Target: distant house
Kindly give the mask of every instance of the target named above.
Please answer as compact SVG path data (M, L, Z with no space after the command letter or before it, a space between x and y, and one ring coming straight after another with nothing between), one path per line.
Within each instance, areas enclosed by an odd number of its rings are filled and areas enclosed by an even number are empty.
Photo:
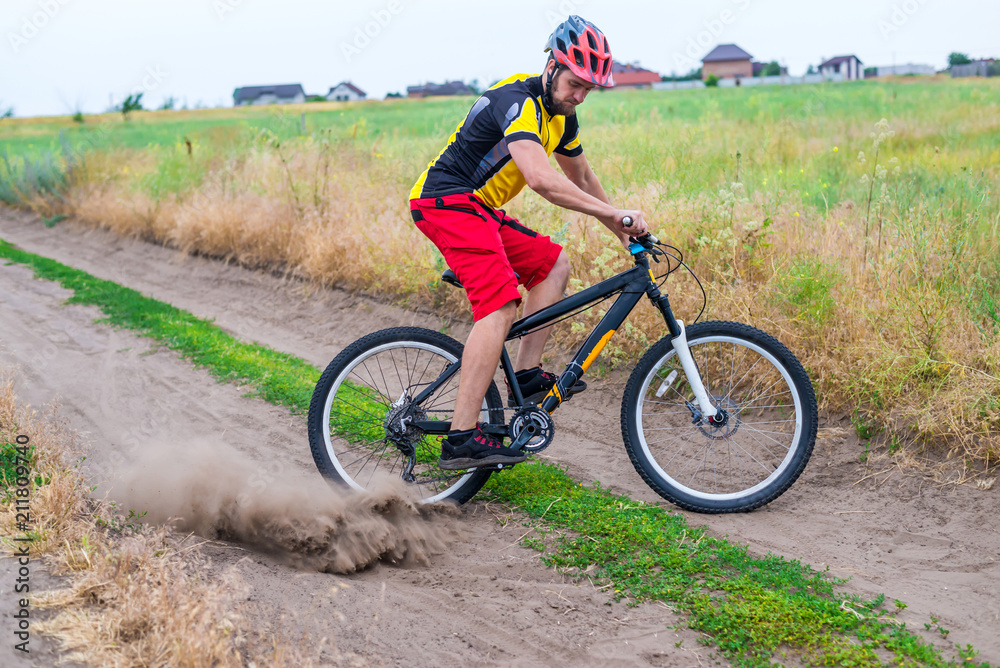
M830 77L837 74L841 75L843 80L855 80L864 78L862 63L855 55L848 55L844 56L838 56L825 61L819 65L819 72L826 77Z
M423 85L407 87L407 97L412 98L418 98L434 96L476 95L475 91L461 81L454 81L441 84L430 83Z
M885 66L876 66L875 76L881 77L886 76L928 75L932 75L936 73L935 67L929 65L908 63L908 64Z
M612 71L614 83L616 88L626 87L631 88L650 88L652 84L661 81L661 75L653 71L642 68L636 63L624 63L613 62Z
M306 96L301 84L287 84L285 85L255 86L236 88L233 95L235 106L262 105L271 104L292 104L305 102Z
M366 99L367 95L364 91L349 82L342 82L337 85L330 88L329 92L325 96L328 101L356 101Z
M735 44L722 44L717 46L702 59L702 78L706 80L711 73L719 78L729 78L752 77L753 73L752 56Z
M987 77L1000 75L1000 61L991 58L989 59L979 59L967 64L951 66L949 70L951 77L956 78L961 78L973 76Z

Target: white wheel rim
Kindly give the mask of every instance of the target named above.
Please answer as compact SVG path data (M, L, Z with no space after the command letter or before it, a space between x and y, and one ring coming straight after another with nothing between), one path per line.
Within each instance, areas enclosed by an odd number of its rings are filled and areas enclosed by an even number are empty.
M746 498L767 487L783 474L790 464L793 457L800 447L790 447L780 463L772 473L752 487L738 492L726 493L709 493L690 488L665 472L653 455L647 442L643 421L643 408L651 382L666 361L677 355L672 349L664 355L644 379L641 385L636 411L639 445L645 459L658 474L672 486L688 495L707 501L730 501ZM795 426L791 440L792 446L798 445L802 432L804 419L801 398L788 370L774 355L760 345L739 337L723 335L698 337L688 343L692 346L696 344L718 342L734 344L755 351L770 363L781 375L793 397L795 412Z

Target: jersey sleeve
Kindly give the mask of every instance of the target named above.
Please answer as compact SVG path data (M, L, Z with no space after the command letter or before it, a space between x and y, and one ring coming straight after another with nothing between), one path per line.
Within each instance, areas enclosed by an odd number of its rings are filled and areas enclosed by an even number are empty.
M539 124L539 114L534 100L529 95L509 95L500 100L498 104L492 105L494 117L500 128L506 141L531 140L543 145L540 133Z
M579 135L579 126L576 114L566 117L566 121L563 135L555 150L556 153L570 157L575 157L583 153Z

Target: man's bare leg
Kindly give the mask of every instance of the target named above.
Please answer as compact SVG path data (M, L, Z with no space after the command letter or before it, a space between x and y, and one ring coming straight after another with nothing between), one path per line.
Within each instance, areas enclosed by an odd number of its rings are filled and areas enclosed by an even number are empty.
M524 313L525 317L561 300L565 291L570 274L570 263L565 252L561 251L555 263L544 281L535 286L529 291L525 302ZM543 351L552 330L551 326L532 333L523 337L519 346L515 371L519 371L536 367L540 364Z
M476 322L467 340L463 353L461 375L451 430L456 431L474 429L481 413L484 398L498 366L505 339L516 314L516 302L512 301Z

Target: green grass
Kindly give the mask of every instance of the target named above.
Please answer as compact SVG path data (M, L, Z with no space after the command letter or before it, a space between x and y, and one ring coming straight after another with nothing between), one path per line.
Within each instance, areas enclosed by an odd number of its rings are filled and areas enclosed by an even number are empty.
M307 411L313 388L321 372L302 359L255 344L238 341L207 320L199 319L189 313L109 281L102 280L48 259L16 249L7 242L0 240L0 256L32 267L38 277L57 282L75 293L67 302L99 306L105 314L103 321L115 326L127 328L149 337L181 354L219 379L229 382L249 385L252 394L274 404L285 406L297 412Z
M573 576L596 578L611 585L611 597L631 602L662 601L683 614L692 628L701 631L721 656L740 666L770 665L787 660L811 666L880 666L879 652L894 666L972 665L973 648L959 648L953 662L894 617L906 604L887 610L882 595L868 601L838 591L842 582L799 562L772 555L757 557L744 546L707 535L705 527L693 527L671 509L637 502L595 486L581 485L556 466L529 462L492 478L485 493L518 509L543 538L526 538L525 543L541 551L543 562ZM265 347L238 341L210 322L116 284L0 242L0 257L32 267L38 277L58 282L75 293L68 302L98 306L104 313L106 322L155 339L225 381L247 384L257 396L300 414L306 412L319 371L302 360Z
M12 437L13 433L5 435L0 441L0 503L10 503L14 498L14 491L18 485L19 472L24 473L27 469L27 475L22 476L22 485L25 478L28 482L29 486L38 487L49 483L49 477L31 472L35 469L36 453L33 444L21 445L6 441Z
M4 503L9 503L13 498L13 491L16 486L18 465L25 466L18 458L23 456L18 450L19 446L4 440L0 444L0 489L2 493L0 500ZM27 459L29 463L26 467L30 470L35 459L33 447L29 446Z
M999 112L1000 86L993 80L965 81L890 82L878 81L739 89L595 92L579 110L588 156L610 156L598 170L605 186L620 187L664 181L661 196L674 197L713 191L732 177L732 157L739 151L743 157L741 177L751 195L785 189L801 190L803 201L823 210L847 199L859 200L854 159L868 132L858 133L882 117L913 130L895 142L909 178L922 172L916 164L937 146L948 152L947 165L986 165L990 177L998 175L991 156L1000 155L1000 133L968 121ZM82 126L68 117L13 120L0 125L0 153L36 161L57 161L65 154L85 156L96 151L129 149L141 152L173 152L187 140L193 142L195 155L208 154L223 162L245 153L248 135L265 128L282 141L302 138L300 114L307 115L305 137L318 137L321 132L356 149L393 153L407 179L406 188L468 112L471 98L395 100L355 104L144 112L123 123L119 115L90 116ZM181 192L192 183L185 178L146 180L141 187L155 197L160 186L173 184ZM807 146L809 138L823 137L823 146Z

